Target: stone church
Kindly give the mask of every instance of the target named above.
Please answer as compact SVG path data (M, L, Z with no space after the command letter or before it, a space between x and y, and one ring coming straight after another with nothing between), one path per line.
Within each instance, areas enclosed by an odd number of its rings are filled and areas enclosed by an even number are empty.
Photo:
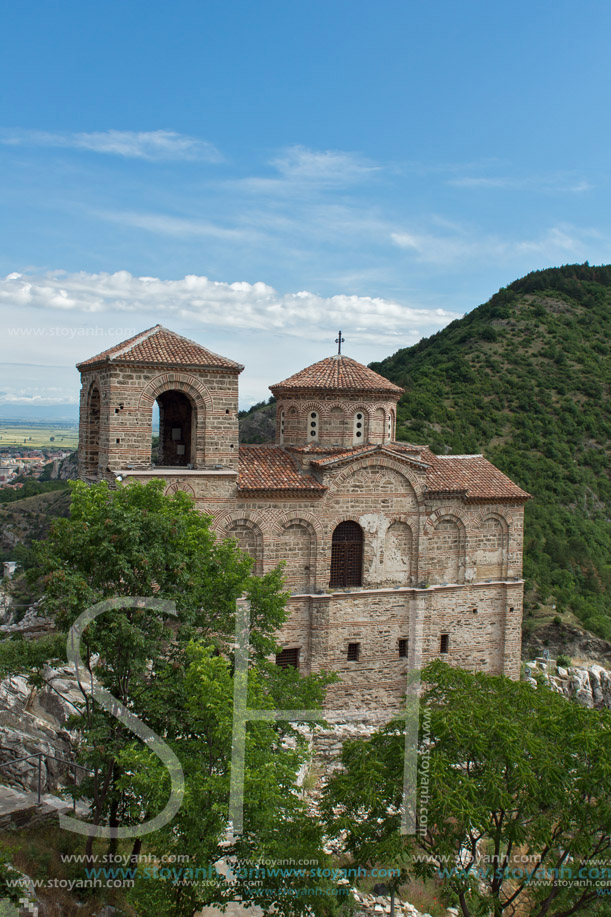
M322 669L338 672L340 680L328 690L329 709L393 710L401 704L408 668L439 656L456 665L519 677L523 589L522 559L524 492L481 455L434 455L427 446L395 441L396 406L403 390L343 353L326 358L271 386L277 407L275 443L243 446L238 439L238 378L244 366L158 325L77 365L82 377L79 448L81 479L143 482L162 477L169 493L179 489L190 494L201 511L210 515L218 538L233 537L252 558L257 575L283 562L290 614L278 637L282 650L277 659L278 665L296 665L304 674ZM155 401L159 409L159 455L154 465L151 458L152 422Z

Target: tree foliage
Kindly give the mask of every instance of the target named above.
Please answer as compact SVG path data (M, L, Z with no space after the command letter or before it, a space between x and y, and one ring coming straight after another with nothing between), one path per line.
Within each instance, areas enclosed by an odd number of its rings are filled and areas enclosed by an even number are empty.
M296 787L297 775L305 760L306 748L289 724L273 721L250 724L247 731L245 831L228 844L233 708L233 654L236 600L245 595L250 603L250 644L249 703L252 708L319 709L328 679L324 674L305 678L294 672L285 672L266 660L278 649L274 635L287 615L280 568L261 577L251 577L252 560L232 540L217 542L209 527L210 522L182 491L166 497L162 480L112 489L106 484L73 484L71 516L56 522L48 539L37 547L45 588L45 606L65 632L85 609L107 598L149 596L174 601L178 617L172 619L127 604L105 612L87 627L81 639L85 672L146 723L177 754L185 774L185 803L170 825L145 838L142 845L154 856L189 855L183 869L200 870L197 881L184 871L184 880L139 870L132 896L143 912L189 915L203 903L241 898L274 903L279 914L302 914L311 906L315 913L333 913L335 899L326 879L316 900L281 892L279 879L263 882L263 889L243 880L231 886L215 877L214 866L223 858L238 867L273 856L324 859L320 828L308 817ZM80 732L79 760L93 773L83 778L75 794L91 798L94 824L138 825L159 813L168 801L169 775L161 761L84 690L82 713L71 722ZM291 876L281 881L287 889L307 885L305 877ZM201 869L212 868L212 882L201 881ZM133 850L135 868L142 848L138 837Z
M609 341L611 337L611 266L591 267L587 263L534 272L504 288L485 303L436 334L371 367L407 390L398 407L398 438L414 442L427 442L435 452L483 453L534 497L525 508L525 575L539 601L554 599L558 606L573 611L590 630L611 640L611 543L606 508L611 498L608 445L611 438L609 407L611 372Z
M426 797L418 807L417 832L412 837L401 834L405 722L397 719L367 741L357 740L343 746L343 771L334 776L327 787L324 810L331 832L346 837L346 848L358 864L384 863L403 870L398 883L412 876L434 876L442 881L449 903L458 904L464 917L526 913L539 917L567 917L575 913L607 913L601 891L608 887L611 869L611 714L582 707L544 688L481 673L469 673L436 660L423 671L426 689L422 702L418 772L421 792L426 785Z

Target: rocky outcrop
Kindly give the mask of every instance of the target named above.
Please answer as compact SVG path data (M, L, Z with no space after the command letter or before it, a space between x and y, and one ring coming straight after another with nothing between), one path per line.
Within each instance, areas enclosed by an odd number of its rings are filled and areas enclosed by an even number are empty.
M239 423L239 437L241 443L251 444L271 442L275 441L276 431L276 404L272 403L240 418Z
M543 657L539 657L525 665L525 678L536 688L541 681L553 690L585 706L600 709L604 708L611 709L611 673L600 665L593 663L582 666L572 666L568 668L557 666L555 661Z
M0 682L0 783L28 791L36 791L38 786L38 759L16 760L27 756L42 753L41 766L41 789L46 793L56 791L69 775L70 770L63 762L72 760L72 736L67 727L68 718L78 710L82 697L72 669L68 667L57 670L46 667L43 673L46 685L40 689L32 687L25 676L14 675Z
M553 658L563 653L572 658L586 659L607 667L611 669L611 643L595 636L583 628L576 625L559 621L551 622L531 633L524 632L522 659L530 659L543 656L546 650Z
M56 477L61 480L78 480L78 452L76 451L65 457L59 464Z
M354 888L351 891L356 904L354 913L354 917L369 917L371 915L391 914L391 903L390 899L387 895L365 894ZM395 914L399 917L432 917L429 914L420 912L415 906L396 897L395 900Z
M17 633L21 634L27 638L37 637L47 632L53 628L53 620L46 617L41 613L40 602L36 602L28 608L26 612L20 619L16 621L18 608L11 604L10 597L5 597L9 600L2 608L2 623L0 627L0 638Z

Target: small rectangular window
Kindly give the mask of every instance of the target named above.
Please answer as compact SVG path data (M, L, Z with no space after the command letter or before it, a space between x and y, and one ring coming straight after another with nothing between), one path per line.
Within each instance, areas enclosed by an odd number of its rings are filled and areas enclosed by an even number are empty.
M440 654L447 654L449 651L449 634L441 634L440 639Z
M299 668L299 664L300 648L290 648L288 649L284 649L276 655L276 665L277 665L283 668L291 666L297 669Z
M360 643L349 643L347 653L347 661L358 661L360 654Z
M398 642L398 650L400 658L406 658L408 655L408 638L400 638Z

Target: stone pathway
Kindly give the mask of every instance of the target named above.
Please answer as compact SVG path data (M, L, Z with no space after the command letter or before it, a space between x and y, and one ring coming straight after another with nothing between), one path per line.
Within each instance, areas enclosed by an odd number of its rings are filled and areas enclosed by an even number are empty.
M7 786L0 786L0 829L12 825L21 827L41 821L51 817L60 812L70 815L74 814L72 804L67 800L51 794L43 794L39 805L37 793L19 791ZM76 805L76 815L80 817L86 816L89 808L81 804Z

